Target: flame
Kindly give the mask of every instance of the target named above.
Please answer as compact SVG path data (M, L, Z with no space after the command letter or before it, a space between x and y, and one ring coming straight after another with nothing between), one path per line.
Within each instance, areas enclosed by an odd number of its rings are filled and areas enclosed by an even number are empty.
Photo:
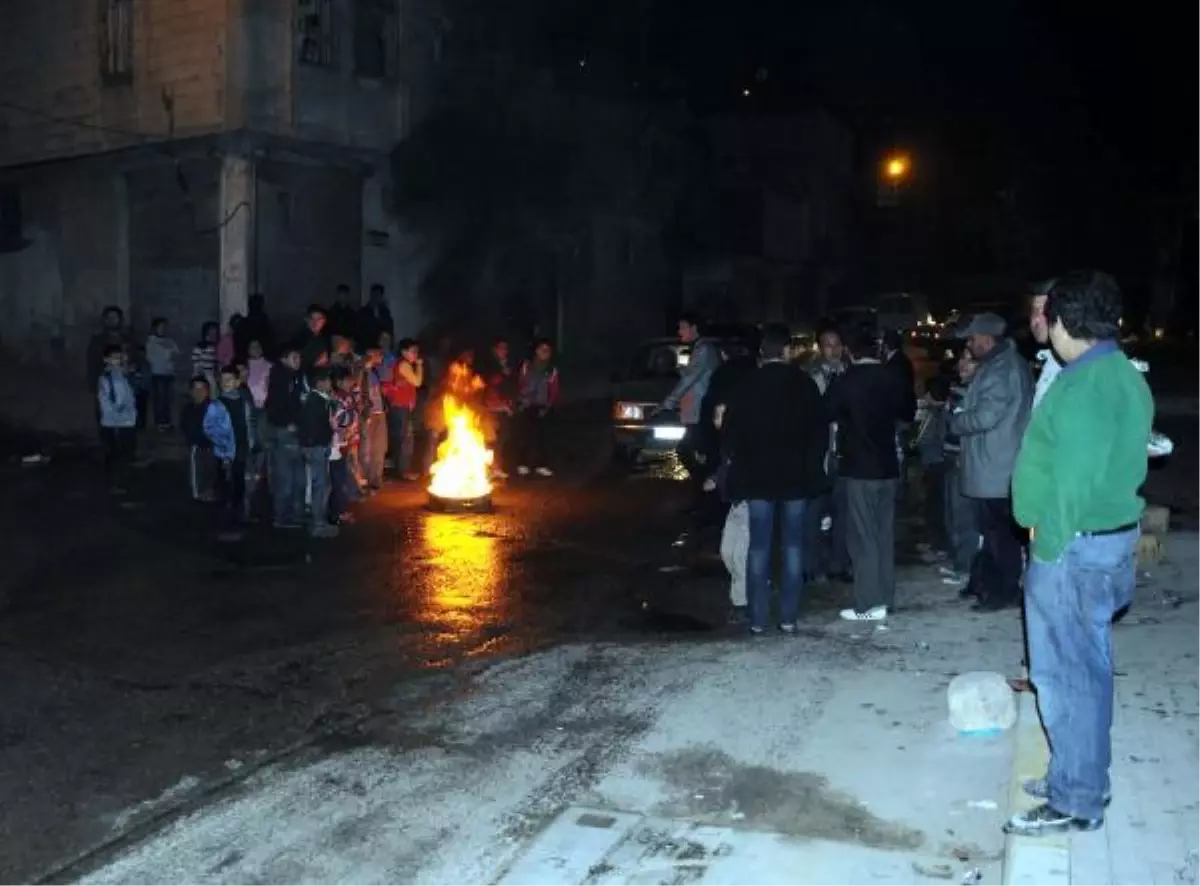
M483 381L463 364L455 363L450 366L448 381L448 391L443 397L442 403L447 437L438 447L436 460L431 469L432 480L428 489L430 494L445 499L466 499L482 497L490 493L492 488L490 477L494 454L486 445L486 436L478 413L469 405L468 398L483 386Z

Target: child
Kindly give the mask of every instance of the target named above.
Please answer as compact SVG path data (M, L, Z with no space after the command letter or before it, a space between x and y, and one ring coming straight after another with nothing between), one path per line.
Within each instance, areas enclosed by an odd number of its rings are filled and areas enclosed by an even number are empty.
M333 372L334 386L334 434L330 457L330 519L340 524L353 522L353 517L348 506L358 498L358 490L353 473L352 457L359 434L361 408L355 388L355 376L343 368L335 368Z
M307 390L307 382L302 370L301 349L296 345L285 345L281 352L279 362L271 369L268 380L268 392L265 407L266 424L271 440L271 489L274 506L274 526L280 529L300 528L306 488L304 461L299 439L299 429L303 415L303 397Z
M270 456L273 440L272 428L266 418L265 409L269 387L271 364L264 356L263 348L259 340L251 340L248 344L247 376L245 385L254 407L254 420L257 449L251 452L248 467L251 501L264 481L268 481L270 466Z
M509 456L511 435L510 423L516 406L517 384L518 380L509 358L509 347L506 341L499 339L493 343L491 358L484 372L486 387L484 402L487 411L492 418L495 456L493 475L495 479L507 479L508 475L505 468L511 461Z
M208 322L203 325L200 340L193 348L191 357L193 377L202 376L208 381L210 391L217 387L217 376L219 365L217 357L217 343L219 331L219 325L214 322Z
M523 363L520 370L518 389L518 411L514 421L515 446L517 451L518 473L522 476L529 476L531 464L538 476L551 477L554 473L546 464L545 426L547 418L557 399L559 383L559 374L553 363L553 345L547 340L542 338L535 346L534 359Z
M159 431L168 431L172 425L172 412L176 367L176 360L180 352L179 345L168 335L168 324L165 318L159 317L152 320L151 333L147 338L145 349L151 377L151 393L155 420Z
M234 455L231 459L222 463L220 499L226 522L231 525L249 520L251 500L254 490L250 468L251 457L258 451L254 408L249 392L243 388L238 367L227 366L221 370L221 394L218 400L228 415L234 442Z
M135 346L132 350L132 356L127 365L126 370L127 376L134 390L138 415L137 426L138 431L145 430L149 414L149 405L151 385L151 375L144 346Z
M383 384L383 392L388 402L388 449L396 473L409 480L417 479L411 470L413 430L412 417L417 401L417 392L424 382L425 372L418 343L410 339L401 342L398 349L398 356L392 377Z
M98 380L97 394L100 419L101 438L104 449L105 472L112 492L123 492L129 466L135 456L137 415L136 394L126 372L124 350L120 345L110 344L103 349L104 368Z
M311 499L309 534L316 538L328 538L338 535L338 528L329 522L328 515L330 488L330 461L332 456L334 403L330 370L326 367L315 367L311 373L313 388L304 394L299 427L299 441L305 467L308 471L308 486Z
M198 375L191 379L189 392L190 400L182 409L180 419L180 427L189 446L189 476L193 500L207 503L216 500L214 491L217 471L217 463L213 453L212 443L205 431L205 424L211 404L211 388L206 377Z
M362 436L363 466L368 490L374 492L382 488L384 468L388 442L388 436L386 402L383 396L383 352L377 348L366 351L364 362L363 385L364 397L364 422Z

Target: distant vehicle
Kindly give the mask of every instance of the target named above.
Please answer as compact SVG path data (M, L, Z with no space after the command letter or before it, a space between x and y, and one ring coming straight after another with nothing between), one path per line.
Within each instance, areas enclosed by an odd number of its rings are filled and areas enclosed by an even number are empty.
M645 342L636 351L628 372L614 379L613 416L613 443L614 457L623 461L635 461L644 454L665 454L674 450L686 431L676 411L657 410L678 381L681 369L687 366L691 355L691 346L683 344L676 339L663 337ZM708 340L714 341L727 357L746 357L756 353L757 343L752 330L738 330L739 334L733 337L707 336Z

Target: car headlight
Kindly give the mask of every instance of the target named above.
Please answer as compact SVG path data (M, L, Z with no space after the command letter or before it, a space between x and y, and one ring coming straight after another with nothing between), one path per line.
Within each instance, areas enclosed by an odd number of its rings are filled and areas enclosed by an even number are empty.
M614 415L617 420L626 421L644 421L644 407L639 404L617 402L614 407Z

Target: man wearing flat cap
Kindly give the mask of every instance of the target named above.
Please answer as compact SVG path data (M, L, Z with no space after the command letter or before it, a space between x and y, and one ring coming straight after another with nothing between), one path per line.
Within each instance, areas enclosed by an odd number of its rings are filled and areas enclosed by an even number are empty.
M973 500L983 542L973 562L970 586L978 595L977 609L995 611L1019 604L1023 534L1013 519L1010 488L1019 448L1031 412L1034 386L1031 371L1007 333L1005 320L994 313L975 314L961 332L978 364L962 404L949 418L949 432L961 439L960 478L963 496Z

